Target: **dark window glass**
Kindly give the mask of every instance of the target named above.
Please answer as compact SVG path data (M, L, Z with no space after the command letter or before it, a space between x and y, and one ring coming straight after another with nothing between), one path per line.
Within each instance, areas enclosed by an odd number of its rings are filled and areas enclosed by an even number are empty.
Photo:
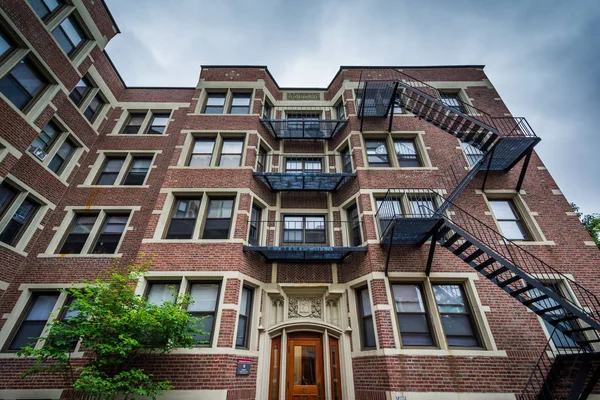
M400 92L396 92L394 100L393 109L393 114L403 114L404 112L403 108L402 107L401 95Z
M256 171L259 172L267 172L266 169L267 155L265 150L261 148L257 158L257 164Z
M403 216L400 200L393 200L389 199L385 201L381 199L376 199L377 212L377 216L379 221L380 227L382 234L388 228L395 218L398 218Z
M318 157L306 157L301 158L286 158L286 172L289 173L314 172L322 172L322 158Z
M75 144L71 140L67 138L62 144L59 148L54 156L50 162L48 166L50 170L57 174L60 174L74 153L76 148Z
M39 148L46 153L53 142L58 136L61 132L61 130L54 122L50 121L41 131L31 144L31 148Z
M147 302L150 304L159 306L165 303L173 303L175 302L180 289L180 282L150 282L147 291Z
M224 93L208 93L206 105L204 111L205 114L222 114L224 109L225 100L226 94Z
M285 133L286 137L314 137L316 138L321 136L320 123L321 113L301 112L287 112L286 115L288 132Z
M89 80L85 77L82 77L73 90L69 96L72 100L77 106L81 105L81 104L86 96L93 87Z
M31 61L24 59L19 62L13 69L0 80L0 92L5 96L18 108L23 110L30 102L44 87L48 85L48 81L40 74Z
M77 20L73 16L69 16L52 32L55 38L64 51L69 55L73 54L76 49L84 42L85 36L81 27Z
M200 199L176 199L175 205L169 226L166 236L167 239L188 239L192 238L193 233L197 218L200 205Z
M283 243L288 244L301 245L299 244L314 245L327 245L327 237L325 220L325 216L284 216L283 225Z
M152 157L146 156L141 156L137 157L133 157L130 169L122 185L143 185L147 174L152 162Z
M26 346L35 346L45 327L52 311L58 299L58 293L35 293L32 297L26 316L21 323L8 348L8 350L16 351Z
M116 253L117 247L124 231L129 217L128 215L107 215L100 233L93 250L93 253L98 254L111 254Z
M257 205L253 205L251 213L249 232L249 244L254 246L258 246L259 241L260 229L260 220L262 211Z
M433 285L433 290L447 341L449 347L479 347L479 341L473 323L469 307L466 301L461 285L452 284Z
M335 108L336 110L337 119L340 120L344 120L345 118L345 109L343 103L344 102L341 102L337 104Z
M71 306L73 302L74 298L70 296L65 303L65 305L62 310L62 314L60 318L61 321L69 326L69 320L76 317L80 314L79 310L76 310ZM73 352L77 345L78 339L72 340L71 338L70 342L69 351Z
M349 224L349 230L350 246L359 246L362 244L361 229L360 225L358 209L356 203L349 208L347 210Z
M443 103L447 106L456 110L460 112L464 112L463 106L458 93L444 92L440 92L442 104Z
M4 183L0 183L0 217L2 217L5 212L12 203L18 193L18 191L9 186Z
M376 344L375 333L373 323L373 316L372 314L368 287L364 287L356 290L358 304L359 320L361 332L362 349L371 349L376 348Z
M219 161L219 166L226 167L235 167L240 166L242 158L242 154L244 139L242 138L224 138L223 141L221 153Z
M422 218L428 218L433 216L436 210L436 207L434 201L429 199L416 197L409 197L409 201L411 208L411 212L413 217Z
M76 214L74 221L69 232L59 252L61 254L80 254L92 230L98 216L97 214Z
M4 56L6 54L8 54L9 50L10 50L15 47L11 40L9 38L5 33L0 30L0 58Z
M370 139L365 141L366 145L366 149L368 161L370 167L390 167L389 158L385 139Z
M96 94L84 112L84 116L89 120L87 121L93 122L105 103L103 99L100 94Z
M461 142L461 146L467 158L468 162L471 167L478 163L482 158L483 158L484 154L482 151L475 147L467 143L463 142Z
M229 233L233 211L234 199L215 199L213 198L209 200L208 211L205 223L203 235L203 239L226 239L229 237Z
M249 93L234 93L232 96L231 114L248 114L250 110L250 106L251 94Z
M210 166L214 149L215 143L215 138L196 138L194 142L194 146L188 164L189 166L198 167Z
M248 348L248 344L250 327L250 320L253 297L254 290L248 287L244 286L242 290L242 296L239 315L237 332L236 339L236 346L243 348Z
M115 182L125 161L125 156L119 156L117 157L107 157L102 170L96 181L95 185L111 185L115 184Z
M521 220L512 200L490 200L489 202L493 213L498 223L501 233L507 238L511 240L529 240L527 232Z
M196 328L204 333L195 335L195 339L199 345L210 345L213 331L219 291L219 283L191 283L189 292L191 302L186 309L195 317L199 318L206 317L197 324Z
M266 102L265 103L263 109L263 113L262 118L265 119L269 119L271 118L272 110L273 109L272 105Z
M130 113L129 117L126 124L124 125L121 133L126 134L138 134L142 124L146 116L145 112L141 113Z
M146 133L149 134L164 134L165 129L169 121L170 117L170 113L154 113L152 116L151 122Z
M348 173L352 173L352 157L349 149L345 148L341 153L342 162L343 166L343 172Z
M394 146L399 165L401 167L421 167L422 165L419 159L416 148L414 140L411 139L407 140L394 140Z
M55 10L56 10L63 1L51 0L28 0L30 4L36 13L41 19L45 19L48 16Z
M421 286L414 284L394 284L392 288L394 294L397 317L402 343L405 346L432 346L434 345L429 324L425 302Z
M25 199L16 211L0 235L0 241L12 246L16 245L16 244L24 232L39 207L36 203L29 199Z

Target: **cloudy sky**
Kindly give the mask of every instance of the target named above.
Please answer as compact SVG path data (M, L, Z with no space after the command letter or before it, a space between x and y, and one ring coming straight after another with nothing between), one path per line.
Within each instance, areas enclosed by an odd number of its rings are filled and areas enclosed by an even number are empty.
M128 86L196 86L201 65L222 64L267 65L280 86L326 87L341 65L423 65L486 64L485 71L514 115L526 117L542 141L536 148L568 199L575 202L587 213L600 212L600 130L597 123L600 110L600 0L501 0L448 1L444 0L374 0L370 1L278 0L106 0L122 32L106 48Z

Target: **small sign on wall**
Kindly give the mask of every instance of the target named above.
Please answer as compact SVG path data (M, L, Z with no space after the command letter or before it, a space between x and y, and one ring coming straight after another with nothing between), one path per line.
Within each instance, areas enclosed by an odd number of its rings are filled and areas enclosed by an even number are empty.
M250 373L251 364L251 360L245 359L237 359L237 362L236 375L249 375Z

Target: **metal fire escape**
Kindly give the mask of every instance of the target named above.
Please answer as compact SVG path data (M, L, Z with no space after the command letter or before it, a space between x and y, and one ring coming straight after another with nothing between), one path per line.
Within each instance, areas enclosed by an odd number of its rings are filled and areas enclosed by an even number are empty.
M600 377L600 299L585 288L456 205L455 201L463 190L479 172L485 173L482 186L484 190L489 171L509 171L524 158L516 189L520 190L534 146L540 141L524 118L508 117L495 117L466 103L455 97L450 101L437 89L399 71L386 69L362 71L357 94L358 116L362 125L371 118L389 118L389 131L392 127L394 106L401 106L419 118L425 120L459 139L470 151L466 157L461 153L439 177L435 190L427 188L401 188L388 190L377 211L376 218L380 227L380 243L387 246L386 273L388 268L392 246L398 244L421 246L431 239L426 272L429 276L437 242L450 251L482 275L539 316L554 329L520 397L522 399L584 399L591 393ZM555 286L552 282L562 282L568 285L570 293ZM410 205L408 212L400 208L403 200Z

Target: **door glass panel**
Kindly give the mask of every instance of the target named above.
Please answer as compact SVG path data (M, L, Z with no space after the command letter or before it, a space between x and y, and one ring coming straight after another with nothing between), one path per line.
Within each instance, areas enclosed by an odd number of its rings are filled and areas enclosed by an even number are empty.
M294 346L294 385L316 385L316 346Z

